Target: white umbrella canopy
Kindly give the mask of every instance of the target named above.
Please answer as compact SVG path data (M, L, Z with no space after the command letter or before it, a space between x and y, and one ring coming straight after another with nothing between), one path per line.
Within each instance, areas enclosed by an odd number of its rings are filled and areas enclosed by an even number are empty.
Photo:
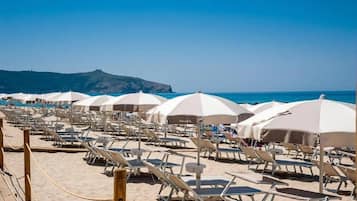
M284 104L283 102L271 101L270 102L266 102L257 104L258 105L252 105L245 108L247 109L255 114L261 113L262 112L268 109Z
M10 99L19 100L23 98L23 97L27 95L27 94L21 92L19 93L15 93L7 94L6 98Z
M0 99L1 99L5 98L9 95L5 93L0 93Z
M101 108L102 104L114 98L113 96L105 95L101 95L99 96L95 96L84 99L74 103L73 105L73 109L75 110L82 111L100 111L100 106Z
M261 136L263 132L264 126L270 122L270 120L277 116L284 114L288 110L295 105L301 103L299 102L291 102L293 103L289 103L277 106L266 110L247 119L238 123L239 124L232 124L232 127L237 129L239 135L244 138L249 138L254 139L260 141L262 140L262 136Z
M90 97L89 95L77 92L76 92L68 91L70 92L65 92L60 94L60 95L53 97L47 100L50 102L61 104L70 104L76 101L79 101Z
M55 98L56 97L57 97L63 93L59 92L51 92L49 93L41 94L39 97L40 100L46 102L47 102Z
M161 104L167 100L166 98L157 95L146 93L144 93L140 91L140 92L136 93L132 93L119 96L103 104L103 110L108 111L119 111L138 112L143 112L147 111L156 106Z
M356 129L355 124L355 108L349 104L320 98L319 100L304 101L288 109L288 114L279 116L273 119L267 124L264 127L265 130L284 130L304 132L319 135L321 146L332 146L336 147L345 146L354 146L355 133Z
M310 144L314 143L313 138L320 137L320 142L322 146L346 146L353 145L353 143L355 128L355 105L336 101L321 99L317 99L315 100L301 101L284 104L264 111L238 124L238 134L245 138L251 138L259 141L274 142L287 142L301 144Z
M19 99L19 100L24 103L32 103L36 102L36 100L41 96L38 94L27 94L23 96Z
M250 114L252 113L235 103L226 99L217 96L205 94L197 91L197 93L180 96L172 99L155 108L152 115L152 119L155 120L155 116L157 117L158 123L179 124L198 124L199 132L197 133L198 141L200 143L201 129L202 124L212 124L229 123L238 122L240 114ZM198 144L197 155L197 164L194 165L195 168L201 168L205 167L200 164L200 147ZM202 172L196 171L196 188L200 189L200 176Z
M214 124L227 123L238 122L239 118L239 115L252 114L248 110L231 101L217 96L211 95L206 94L198 92L199 93L190 94L181 96L171 99L156 108L151 117L152 120L158 123L166 123L166 118L169 124L181 124L185 123L192 124L197 124L201 119L203 124Z

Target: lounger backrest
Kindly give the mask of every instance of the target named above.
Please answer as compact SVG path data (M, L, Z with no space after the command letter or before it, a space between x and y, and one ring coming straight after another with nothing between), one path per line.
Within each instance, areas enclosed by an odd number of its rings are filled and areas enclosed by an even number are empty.
M203 147L209 150L214 151L216 150L216 148L214 144L212 144L212 142L206 139L205 140L201 140L202 142Z
M304 145L298 145L299 149L304 153L314 154L312 153L314 152L312 147Z
M244 154L248 157L253 158L257 158L257 155L254 148L252 147L242 146L240 147Z
M206 139L204 140L200 140L197 138L191 138L191 140L196 146L202 148L200 149L212 151L216 150L216 148L210 141Z
M282 146L287 150L297 150L297 149L296 145L295 145L291 143L281 143Z
M193 137L191 138L190 138L192 142L193 142L196 147L198 147L198 139Z
M99 152L103 157L104 158L108 160L113 160L111 158L111 154L109 154L107 150L102 149L98 149Z
M168 177L171 182L176 188L181 190L186 193L189 192L194 192L182 179L175 175L169 175Z
M165 174L165 173L160 170L160 169L149 163L145 161L143 161L144 165L148 168L149 172L150 172L156 176L157 178L163 182L167 183L168 184L172 185L170 180L169 179Z
M325 175L332 176L340 176L340 175L336 169L334 168L332 164L325 162L324 161L323 168L323 173L324 171Z
M356 183L356 171L355 169L347 168L340 167L341 171L346 175L346 177L354 183Z
M126 166L130 166L129 164L121 153L112 151L108 151L108 152L110 155L113 161L117 163L117 164L121 164Z
M275 161L270 154L270 153L267 152L262 150L256 150L256 155L257 153L258 157L264 161L270 162L274 163Z

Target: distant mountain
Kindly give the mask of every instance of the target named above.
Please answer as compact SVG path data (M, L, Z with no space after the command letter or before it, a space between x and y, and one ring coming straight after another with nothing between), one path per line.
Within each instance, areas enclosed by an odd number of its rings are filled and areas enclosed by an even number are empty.
M86 93L124 93L137 92L141 90L144 92L153 93L163 93L172 92L172 89L170 85L149 81L139 78L126 76L122 76L106 73L101 70L96 70L91 72L79 73L69 73L71 74L48 72L22 71L12 71L0 70L0 93L12 93L16 92L33 93L43 93L59 91L67 91L71 90Z

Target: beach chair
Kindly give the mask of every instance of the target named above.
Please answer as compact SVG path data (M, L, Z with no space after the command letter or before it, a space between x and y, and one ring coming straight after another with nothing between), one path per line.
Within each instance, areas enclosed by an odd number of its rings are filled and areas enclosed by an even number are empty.
M222 158L222 153L224 153L228 156L226 157L229 158L229 154L230 152L233 156L235 160L236 158L236 153L238 156L239 160L241 160L240 152L241 154L242 152L240 148L222 148L216 147L210 140L204 139L199 141L197 138L191 138L192 142L203 151L205 152L205 154L208 152L210 157L212 153L216 153L215 158L216 161L218 158ZM217 143L217 146L220 144L218 143Z
M331 183L334 178L336 178L339 180L339 184L336 190L337 192L339 191L342 184L342 183L346 183L344 184L347 185L347 177L339 172L331 163L324 162L323 165L323 171L324 175L323 175L325 180L324 181L324 187L326 188L328 183ZM320 164L319 161L313 161L315 165L319 168L321 168L319 164Z
M125 168L125 167L129 169L129 174L128 172L127 178L129 179L132 173L134 173L134 175L138 174L141 168L145 168L145 164L143 162L145 161L152 164L157 167L163 168L164 169L168 168L172 173L172 168L175 166L179 166L178 164L174 163L167 162L167 155L165 154L162 159L152 159L146 158L148 159L139 160L138 158L132 157L124 157L122 153L108 150L109 151L107 151L115 165L112 170L113 171L115 166L119 167L120 168Z
M186 147L186 145L187 141L185 140L180 139L176 138L162 137L159 136L154 132L148 129L144 129L143 134L147 137L148 141L159 145L164 145L171 144L172 146L179 147Z
M341 200L341 197L336 196L328 194L316 192L305 190L295 188L287 187L285 188L276 188L272 191L268 192L274 196L278 196L293 199L291 200L296 200L315 201L322 201L337 200Z
M297 157L298 156L300 151L299 151L298 147L294 144L290 143L280 143L280 145L284 147L287 152L287 155L289 155L292 153L290 152L295 152L295 157Z
M227 132L225 132L224 135L226 139L231 146L232 147L240 147L241 143L244 143L243 139L239 137L233 137L231 133Z
M315 151L314 151L313 147L304 145L297 145L300 151L300 153L304 154L303 155L303 159L307 159L306 158L311 160L312 159L313 159L315 155L314 156Z
M261 150L256 150L256 153L259 158L265 163L262 174L264 172L270 163L272 166L272 174L273 176L277 168L281 169L281 166L285 166L288 173L289 171L287 167L291 165L294 169L295 174L296 172L296 167L299 167L301 173L303 173L303 172L302 168L304 167L309 169L312 176L313 176L313 172L312 170L313 164L309 162L300 161L294 160L275 160L268 152Z
M256 170L258 169L259 165L262 161L260 159L257 155L254 148L252 147L245 146L241 146L240 148L245 156L246 160L250 163L248 165L248 169L249 169L252 163L252 162L256 162Z
M202 201L209 198L216 197L225 197L229 196L230 197L237 196L241 201L241 196L248 196L252 198L253 201L254 199L254 195L259 194L264 192L256 188L254 188L246 186L236 186L226 185L226 187L204 187L198 189L196 188L192 188L183 180L179 176L173 175L169 175L168 177L170 181L175 188L180 190L184 195L183 200L188 200L190 199Z
M168 177L171 173L165 172L161 169L145 161L144 160L144 164L152 174L156 176L161 183L160 189L158 194L159 200L170 200L173 192L176 191L176 193L179 189L178 190L174 184L173 186L173 184ZM231 181L223 177L216 177L208 176L210 177L205 177L201 178L201 186L215 186L215 187L219 186L224 187ZM191 186L195 186L196 184L196 178L191 176L187 176L183 177L179 177L188 185ZM161 196L162 191L167 187L171 187L170 192L168 196Z
M352 183L353 187L353 190L351 192L351 197L355 197L356 185L357 180L356 173L356 169L348 168L349 167L338 166L340 170L344 173L347 179L348 180Z
M282 182L281 180L268 176L263 175L259 175L248 172L225 172L233 177L231 182L238 178L239 179L249 182L255 185L270 185L270 189L265 191L265 195L262 199L262 201L268 200L269 196L271 201L277 196L284 198L288 198L294 200L317 201L325 201L329 200L342 199L339 197L327 194L310 191L303 190L289 187L282 187L278 188L278 186L288 186L288 183ZM281 200L280 198L277 200Z

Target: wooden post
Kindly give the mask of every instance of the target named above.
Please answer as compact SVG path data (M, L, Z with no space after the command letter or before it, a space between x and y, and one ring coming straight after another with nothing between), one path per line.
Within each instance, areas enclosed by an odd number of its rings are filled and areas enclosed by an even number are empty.
M114 172L114 188L113 201L126 201L126 186L127 174L125 169L116 169Z
M3 119L0 119L0 168L3 172L4 168L4 139L2 130L3 128Z
M29 151L30 145L30 134L29 130L24 130L24 169L25 188L25 201L31 201L31 183L30 178L31 180L30 162L30 149Z

